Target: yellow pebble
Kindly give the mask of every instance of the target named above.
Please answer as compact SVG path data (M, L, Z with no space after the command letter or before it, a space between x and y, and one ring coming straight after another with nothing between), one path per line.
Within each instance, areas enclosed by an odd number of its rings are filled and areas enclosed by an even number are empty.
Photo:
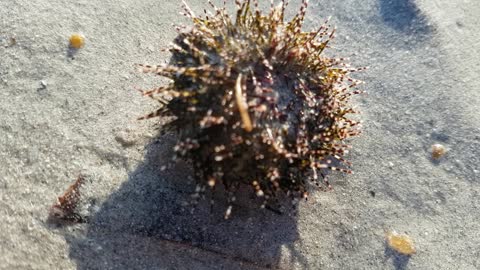
M82 35L78 34L75 34L71 35L69 40L71 48L79 49L83 47L85 43L84 38Z
M403 234L399 234L393 231L394 232L387 232L386 237L388 246L395 251L404 255L411 255L417 252L413 244L413 242L411 238L407 235Z

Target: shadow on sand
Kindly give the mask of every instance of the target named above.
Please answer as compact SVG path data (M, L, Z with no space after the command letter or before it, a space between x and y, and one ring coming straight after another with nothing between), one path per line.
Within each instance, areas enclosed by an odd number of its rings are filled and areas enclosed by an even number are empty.
M427 20L416 5L415 0L379 0L380 10L380 14L383 21L386 25L398 31L400 31L406 34L426 34L430 33L432 29Z
M189 204L195 185L190 179L191 171L186 164L178 164L172 169L161 171L161 164L170 159L173 141L163 140L150 143L144 162L129 174L129 179L101 205L100 210L91 217L85 233L81 236L66 235L70 248L70 256L76 261L78 269L225 269L239 269L280 268L280 258L285 261L282 249L289 254L287 264L292 263L305 266L305 261L294 251L293 244L297 237L297 225L294 211L280 215L266 210L260 209L245 198L245 204L235 206L230 220L223 219L226 206L221 198L216 199L215 207L211 209L207 200L203 200L195 207Z
M395 269L396 270L406 270L410 259L410 256L400 254L389 248L387 244L385 244L384 256L386 260L387 260L391 258L392 259L392 263Z

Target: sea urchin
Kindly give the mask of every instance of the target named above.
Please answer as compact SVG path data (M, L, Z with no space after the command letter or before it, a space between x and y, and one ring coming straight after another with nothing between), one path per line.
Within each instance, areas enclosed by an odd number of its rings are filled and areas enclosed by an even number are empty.
M343 157L349 147L344 140L359 133L359 122L347 117L355 111L349 102L350 96L361 92L350 90L362 82L347 77L351 73L364 68L351 68L341 59L327 58L323 53L336 32L326 22L315 31L303 32L302 28L308 1L304 0L298 13L289 21L283 20L287 1L283 0L276 8L273 3L268 14L262 14L258 7L258 1L236 0L236 19L231 18L224 6L219 8L209 1L214 13L205 12L205 17L195 15L184 2L184 13L194 22L190 29L179 29L179 34L170 50L174 54L169 65L139 65L144 73L153 73L172 79L171 83L142 93L161 102L161 108L141 118L145 119L160 116L173 116L173 120L167 124L179 132L179 141L175 148L176 155L192 161L200 191L222 184L228 194L229 206L226 216L231 213L231 204L240 185L245 184L250 186L255 195L263 199L263 206L277 198L282 193L292 198L306 198L310 180L319 185L326 184L325 173L328 169L351 173L348 169L332 166L332 160L339 164L350 165Z

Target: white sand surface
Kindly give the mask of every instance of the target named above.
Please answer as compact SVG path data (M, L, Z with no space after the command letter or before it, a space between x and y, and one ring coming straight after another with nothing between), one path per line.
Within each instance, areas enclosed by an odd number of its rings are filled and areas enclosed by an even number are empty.
M247 207L235 211L232 220L222 220L222 205L210 213L209 208L201 206L192 214L186 203L193 188L188 165L181 164L164 172L159 169L170 157L175 134L158 137L157 121L135 121L157 105L142 97L133 88L160 85L166 80L137 74L133 63L159 64L169 60L169 54L161 51L176 35L171 23L189 23L180 14L179 0L84 0L72 1L50 0L0 0L0 218L0 269L463 269L480 269L480 79L480 2L475 0L311 0L305 28L317 26L330 14L339 31L330 55L350 57L354 66L370 66L369 70L357 76L365 81L368 94L353 99L363 114L364 134L352 140L354 148L348 157L353 164L354 175L331 174L332 192L313 192L312 199L300 205L297 216L276 214ZM91 219L84 224L60 225L47 222L49 208L80 173L86 175L87 182L82 190L82 206ZM418 252L410 257L398 256L385 247L385 230L409 234ZM86 39L85 47L72 55L68 49L68 37L74 33L82 33ZM440 161L432 161L429 150L434 143L442 143L449 151ZM192 9L200 12L208 5L203 0L190 0ZM299 6L299 0L290 2L289 13L293 14Z

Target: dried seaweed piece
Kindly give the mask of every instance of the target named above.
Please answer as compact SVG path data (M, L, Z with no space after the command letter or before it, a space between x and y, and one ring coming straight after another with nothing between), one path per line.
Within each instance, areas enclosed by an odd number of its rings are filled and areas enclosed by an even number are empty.
M416 253L416 249L415 248L412 240L408 235L404 234L400 234L394 231L391 231L386 233L386 237L387 243L389 248L403 255L407 255L408 256L412 255Z
M178 27L180 31L171 49L173 54L171 63L167 65L139 65L142 72L155 74L172 79L169 85L142 92L147 96L157 100L162 107L140 119L146 119L161 116L169 116L175 120L163 126L178 130L179 141L175 147L176 156L192 160L199 187L197 191L201 193L208 187L214 192L216 184L223 185L228 195L227 219L231 212L236 192L241 184L249 185L253 193L264 202L262 206L276 201L280 192L294 199L306 198L310 179L318 185L329 185L325 178L326 171L330 170L351 173L346 167L350 164L343 158L350 146L344 140L359 134L360 122L350 118L350 114L356 113L349 102L350 96L363 92L350 90L363 82L348 77L350 73L360 71L365 68L351 68L343 58L327 58L323 53L334 36L335 30L326 22L318 28L308 32L302 31L308 1L304 0L297 14L288 22L284 18L287 1L283 1L276 7L272 4L269 13L263 14L258 8L258 1L236 0L236 16L233 20L224 7L218 7L208 0L214 12L205 11L205 17L198 16L184 3L184 14L194 22L192 28Z
M58 197L56 203L50 208L49 217L56 220L72 222L84 222L85 218L80 215L77 211L79 201L81 197L80 188L85 183L85 178L80 175L73 184L69 186L62 196Z

